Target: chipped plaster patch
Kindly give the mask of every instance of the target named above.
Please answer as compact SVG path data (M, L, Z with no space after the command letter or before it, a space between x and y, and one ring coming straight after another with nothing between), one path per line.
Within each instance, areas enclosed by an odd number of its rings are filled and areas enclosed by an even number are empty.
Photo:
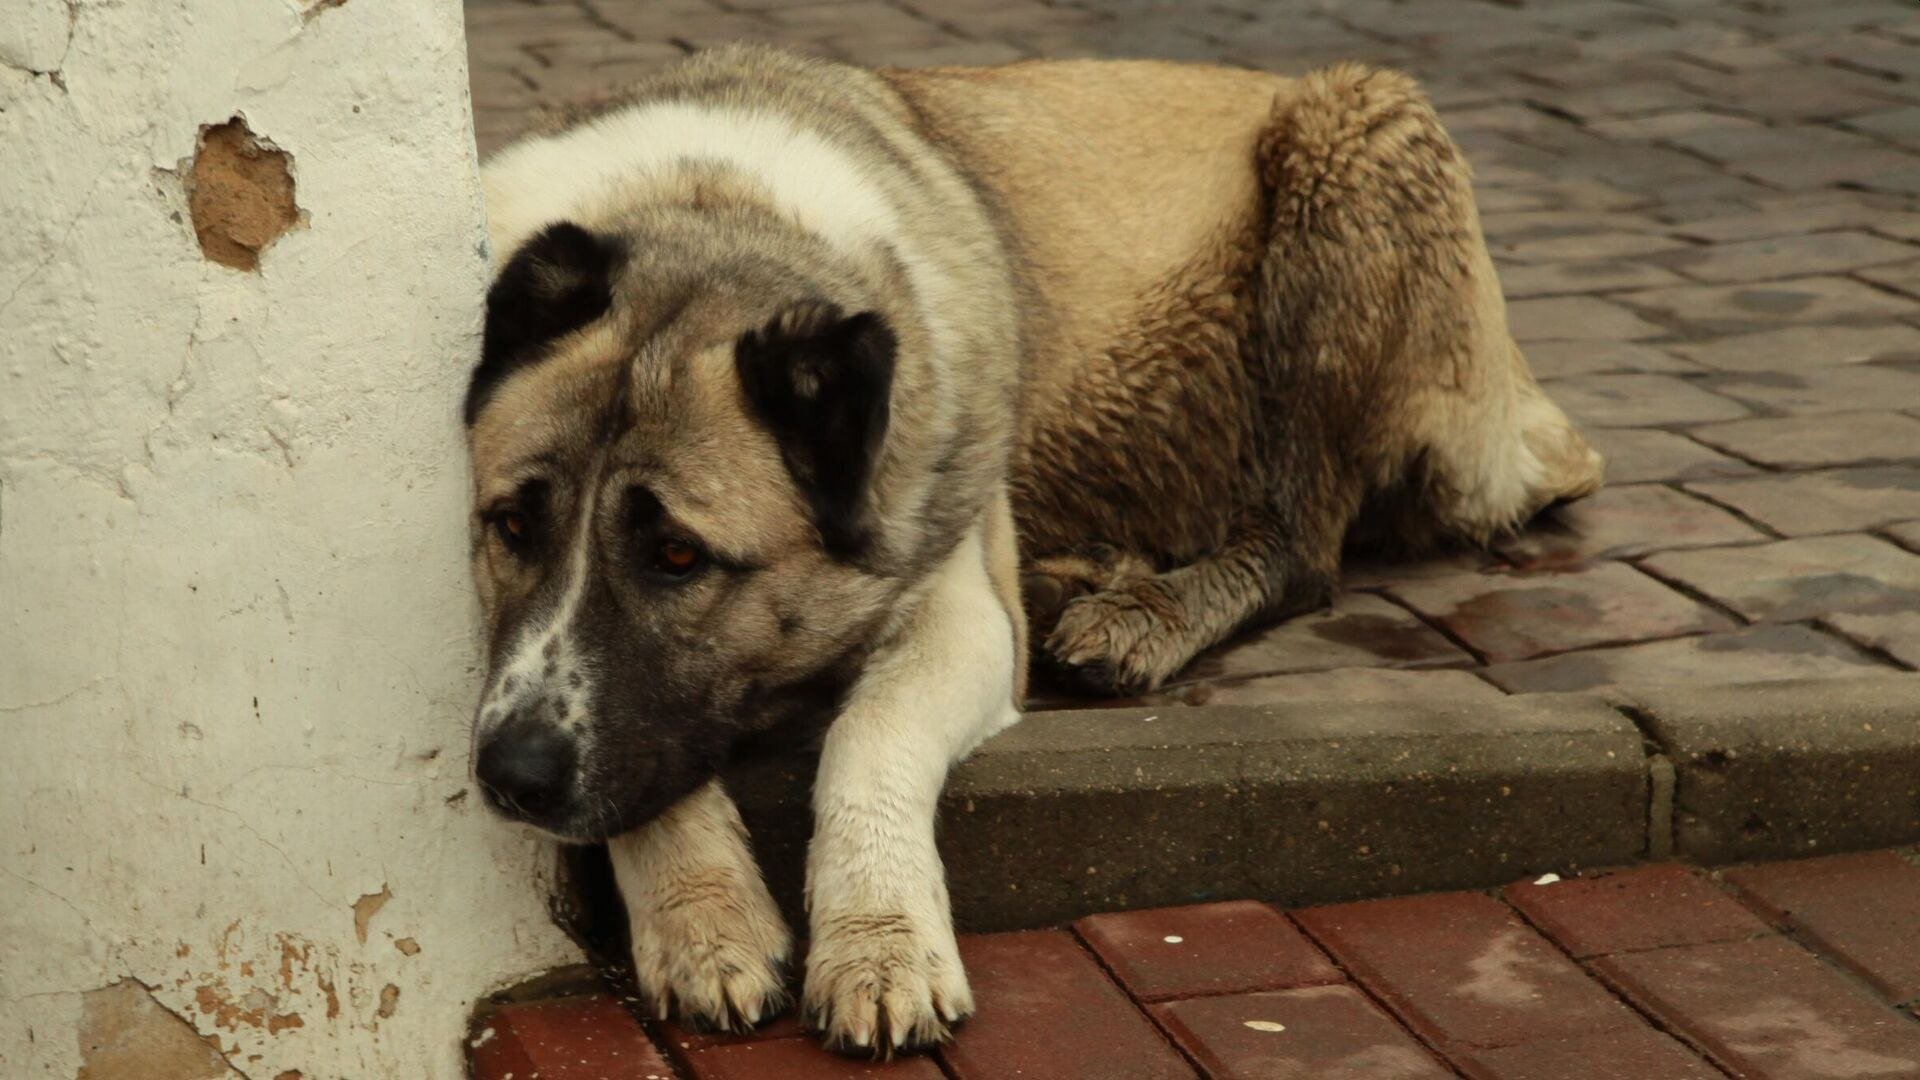
M182 1018L165 1008L140 982L130 979L83 994L83 1013L78 1035L81 1063L76 1080L118 1080L125 1077L163 1076L177 1080L239 1080L240 1074L229 1066L221 1052Z
M392 898L391 889L383 885L382 889L377 893L363 895L353 904L355 933L359 943L363 944L367 941L369 924L374 917Z
M301 213L295 202L291 155L253 134L243 117L237 115L225 123L203 127L198 147L187 174L189 210L196 236L207 259L244 271L257 270L260 254L282 234L301 223Z

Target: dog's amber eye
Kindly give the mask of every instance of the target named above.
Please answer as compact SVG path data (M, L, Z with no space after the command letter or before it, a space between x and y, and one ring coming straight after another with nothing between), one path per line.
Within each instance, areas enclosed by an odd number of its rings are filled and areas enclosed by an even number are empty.
M517 552L523 550L530 544L532 537L532 525L525 514L516 510L507 510L494 516L494 527L501 540L509 549Z
M659 542L654 554L654 567L657 572L670 577L679 578L687 576L699 568L701 557L699 550L691 544L679 540L670 539Z

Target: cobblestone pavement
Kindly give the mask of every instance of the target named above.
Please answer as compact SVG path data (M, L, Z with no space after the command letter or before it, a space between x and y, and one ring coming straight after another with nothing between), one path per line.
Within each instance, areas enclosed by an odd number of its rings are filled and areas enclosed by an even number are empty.
M1420 76L1477 168L1481 216L1511 302L1512 324L1541 378L1611 459L1609 488L1484 554L1458 554L1410 565L1350 565L1345 596L1329 611L1252 636L1204 658L1157 702L1479 697L1620 683L1726 682L1920 668L1920 214L1920 8L1894 0L1568 0L1539 3L1241 0L1175 4L1128 0L1047 3L1036 0L568 0L469 0L475 112L482 149L499 146L542 105L599 94L699 47L741 39L776 41L870 64L926 65L1092 55L1206 59L1296 73L1347 57L1406 69Z
M711 1080L885 1076L958 1079L1243 1077L1258 1080L1680 1080L1733 1076L1758 1080L1920 1076L1920 871L1911 852L1882 851L1731 869L1712 876L1670 863L1561 881L1522 882L1500 891L1438 894L1282 912L1251 901L1092 916L1065 929L963 937L961 948L979 998L979 1012L938 1055L869 1066L828 1055L787 1016L746 1038L700 1035L666 1023L644 1031L610 994L593 994L504 1009L481 1023L473 1038L476 1080L683 1077Z

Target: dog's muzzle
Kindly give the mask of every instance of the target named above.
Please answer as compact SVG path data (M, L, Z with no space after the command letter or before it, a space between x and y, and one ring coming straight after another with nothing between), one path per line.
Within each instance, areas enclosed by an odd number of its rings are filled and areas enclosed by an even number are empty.
M531 717L513 716L485 737L476 754L475 775L489 803L504 815L536 825L550 826L564 815L571 801L578 764L573 740L550 723Z

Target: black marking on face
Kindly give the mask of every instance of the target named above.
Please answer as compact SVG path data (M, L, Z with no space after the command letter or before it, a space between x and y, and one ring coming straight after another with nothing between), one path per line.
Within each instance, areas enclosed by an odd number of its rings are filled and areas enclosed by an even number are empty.
M853 561L864 553L872 532L867 495L872 471L888 426L897 338L879 315L869 312L847 316L834 304L809 300L787 308L760 329L743 334L735 345L736 367L748 402L778 441L786 467L807 498L826 549L836 560Z
M473 373L464 405L465 422L470 427L505 377L544 356L546 346L560 336L582 328L602 316L611 305L613 276L625 254L618 239L596 234L570 222L562 222L549 226L523 245L501 271L488 292L481 362Z

